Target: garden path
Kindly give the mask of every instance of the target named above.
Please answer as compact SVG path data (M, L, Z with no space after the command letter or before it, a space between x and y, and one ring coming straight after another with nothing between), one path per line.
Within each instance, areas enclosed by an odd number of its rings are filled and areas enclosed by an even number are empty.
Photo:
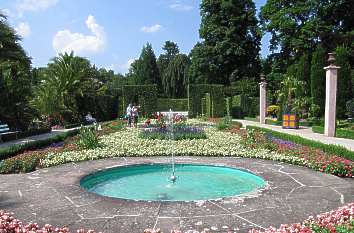
M77 128L73 128L71 129L63 129L53 130L49 133L42 134L28 137L22 138L20 139L7 142L0 142L0 148L11 147L9 146L24 144L35 141L44 140L69 131L75 130Z
M300 136L304 138L318 141L327 144L339 145L344 147L352 151L354 151L354 140L349 139L339 138L328 137L322 134L314 133L311 128L305 127L300 127L300 129L284 129L280 126L277 126L265 124L261 124L258 122L249 121L245 120L236 120L243 124L243 126L247 126L248 125L261 127L288 134Z

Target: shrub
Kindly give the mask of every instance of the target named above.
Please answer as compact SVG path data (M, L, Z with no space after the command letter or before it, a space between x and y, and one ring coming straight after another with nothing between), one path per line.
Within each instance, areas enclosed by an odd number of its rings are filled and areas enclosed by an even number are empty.
M232 119L229 117L224 117L217 121L216 128L219 130L223 130L228 129L232 127Z
M337 155L344 158L354 161L354 152L349 150L342 146L336 145L330 145L326 144L313 140L303 138L299 136L293 135L288 134L275 131L268 129L263 128L254 126L248 126L245 128L249 129L253 129L265 132L265 133L269 133L274 137L289 141L294 142L301 145L305 145L314 148L320 149L325 152L331 154Z
M21 173L26 173L30 172L35 171L37 166L39 165L40 159L44 157L44 153L42 152L28 152L18 157L14 157L0 162L0 174Z
M82 149L94 149L99 147L100 145L97 132L96 131L96 126L94 127L81 127L78 135L78 139L76 143L77 146Z
M144 129L139 133L138 137L144 139L149 139L156 140L154 139L163 140L182 140L201 139L205 139L207 138L206 134L202 128L198 127L179 125L181 126L174 126L173 128L169 129L165 127L163 128L152 128Z

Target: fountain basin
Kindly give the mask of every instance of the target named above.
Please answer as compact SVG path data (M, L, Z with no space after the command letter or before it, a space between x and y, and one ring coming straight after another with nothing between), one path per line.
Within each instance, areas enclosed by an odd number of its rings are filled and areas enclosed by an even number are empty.
M246 171L228 167L206 165L186 164L176 164L175 168L177 179L175 183L170 181L171 173L171 164L143 164L139 165L117 167L97 172L84 177L80 182L81 186L88 191L104 196L124 199L150 201L187 201L217 199L227 197L237 196L253 192L264 187L267 183L262 178Z

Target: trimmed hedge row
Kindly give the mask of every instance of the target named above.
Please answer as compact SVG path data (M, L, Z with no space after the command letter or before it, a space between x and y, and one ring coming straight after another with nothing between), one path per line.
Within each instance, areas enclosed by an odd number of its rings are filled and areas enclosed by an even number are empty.
M49 145L56 142L64 141L68 137L76 135L78 132L77 128L76 130L69 131L61 134L56 135L52 137L45 139L36 141L32 141L24 144L13 145L8 147L2 148L0 148L0 161L14 156L27 150L32 150L41 148Z
M320 149L325 152L331 154L332 154L354 161L354 151L351 151L342 146L336 145L330 145L319 142L314 140L308 139L306 139L302 137L279 132L268 129L255 126L247 126L246 128L247 130L252 129L264 132L265 133L269 133L273 136L277 138L289 141L314 148Z
M336 137L341 138L353 139L354 141L354 131L352 130L337 128L336 131ZM321 134L324 134L324 127L322 126L313 126L312 129L313 132Z
M230 112L231 116L234 118L242 118L245 116L254 116L258 115L259 111L259 98L257 97L250 97L246 95L235 95L237 96L228 97L224 100L230 104L225 105L225 112Z
M163 98L165 99L160 98L158 99L157 100L157 111L167 111L170 109L172 109L174 111L188 111L188 99L169 99Z

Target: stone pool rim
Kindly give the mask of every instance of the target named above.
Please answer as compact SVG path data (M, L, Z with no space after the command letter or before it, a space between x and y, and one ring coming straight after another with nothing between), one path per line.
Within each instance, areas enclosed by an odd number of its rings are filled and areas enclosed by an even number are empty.
M126 168L143 166L150 165L152 166L157 165L170 165L166 162L140 162L129 164L117 165L110 167L102 168L98 169L94 169L94 171L88 172L79 177L78 185L82 191L92 194L100 198L115 200L125 201L157 203L165 202L170 203L187 202L201 202L205 201L226 200L237 198L241 199L250 198L254 198L258 197L271 188L271 187L267 179L266 179L261 175L257 174L250 170L246 168L241 167L228 164L224 164L207 162L180 162L176 161L175 164L182 165L206 166L222 168L228 168L241 171L255 176L261 178L264 182L263 187L256 188L255 190L237 195L226 196L224 197L206 199L198 200L199 199L193 200L139 200L126 198L105 196L88 190L82 186L82 181L90 176L93 176L110 170L114 170L120 168Z
M82 177L93 172L109 168L144 163L168 163L171 158L160 156L153 157L127 157L105 158L98 160L69 163L42 169L26 174L14 174L0 175L0 208L16 214L17 218L25 222L36 222L41 225L48 224L56 226L67 226L71 229L87 228L107 233L130 232L142 232L147 228L155 229L159 228L164 232L168 232L172 229L178 229L184 232L191 229L201 231L206 228L227 226L231 229L239 228L238 232L247 232L251 229L263 230L271 225L289 224L305 220L309 216L327 212L354 201L354 178L346 179L323 173L304 167L282 162L252 158L230 157L204 157L187 156L174 158L179 162L188 163L223 165L231 167L242 167L249 171L263 177L270 185L270 189L265 191L257 198L226 198L221 200L201 202L155 202L122 200L115 198L104 197L82 190L79 184Z

